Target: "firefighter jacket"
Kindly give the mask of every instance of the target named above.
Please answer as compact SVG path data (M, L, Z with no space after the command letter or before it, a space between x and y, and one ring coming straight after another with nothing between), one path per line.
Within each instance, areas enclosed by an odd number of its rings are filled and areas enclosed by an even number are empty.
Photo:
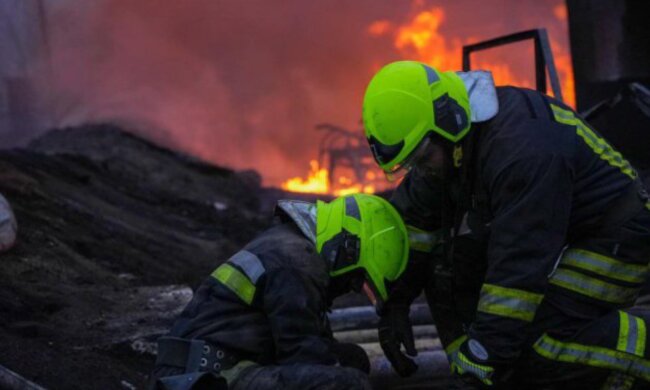
M333 365L338 362L330 350L331 332L325 316L328 306L327 296L329 280L328 267L315 250L315 208L309 203L284 201L278 205L282 220L260 235L215 270L201 285L170 331L170 336L188 339L201 339L226 351L240 360L250 360L262 365L283 365L296 363Z
M606 226L619 222L621 214L609 211L635 205L627 214L639 213L647 204L635 170L616 150L570 108L554 99L532 90L512 87L495 88L498 109L482 121L475 121L470 132L460 145L450 146L451 174L445 179L426 175L415 167L400 184L393 195L392 202L402 214L409 228L412 248L428 252L441 238L432 232L450 230L456 253L452 260L454 276L454 298L468 304L453 302L461 311L470 304L472 315L464 332L484 345L495 360L506 362L516 359L521 350L527 327L534 319L538 307L549 289L559 289L584 301L586 305L620 308L632 305L646 276L648 257L619 252L617 245L621 238L608 236ZM599 245L591 245L591 237L600 237ZM455 216L445 220L445 214Z

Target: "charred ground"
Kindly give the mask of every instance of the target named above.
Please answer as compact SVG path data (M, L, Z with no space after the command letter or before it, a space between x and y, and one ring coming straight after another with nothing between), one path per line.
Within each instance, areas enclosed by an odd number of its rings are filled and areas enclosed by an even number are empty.
M263 198L258 175L253 172L237 172L212 166L157 146L112 126L101 125L54 131L33 142L25 149L0 152L0 190L11 203L20 227L16 246L0 256L0 364L48 388L83 389L93 382L93 388L110 389L142 387L153 360L150 354L135 352L132 347L135 339L142 338L163 320L172 316L157 299L163 297L182 300L187 289L159 286L182 285L195 286L215 267L249 240L269 222L269 210L260 206L274 203Z

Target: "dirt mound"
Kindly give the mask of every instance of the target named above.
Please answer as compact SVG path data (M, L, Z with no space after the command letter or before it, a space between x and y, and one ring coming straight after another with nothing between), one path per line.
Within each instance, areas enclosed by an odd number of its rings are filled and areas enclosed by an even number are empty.
M160 312L159 299L184 297L184 291L158 287L176 284L195 286L214 268L268 224L268 215L260 214L260 179L255 172L238 172L213 166L158 146L107 124L54 131L33 142L25 149L0 152L0 192L9 200L19 224L18 240L12 249L0 255L0 363L35 382L52 389L112 389L142 387L152 361L151 354L134 352L132 343L149 320L141 315L125 315L150 309Z

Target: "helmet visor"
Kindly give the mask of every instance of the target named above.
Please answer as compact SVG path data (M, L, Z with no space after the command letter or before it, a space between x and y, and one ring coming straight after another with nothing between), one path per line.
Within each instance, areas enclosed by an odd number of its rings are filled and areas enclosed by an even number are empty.
M437 156L437 151L432 141L431 137L425 137L409 155L400 163L396 165L389 171L385 170L384 173L388 181L395 182L401 180L415 165L421 165L425 162L429 163L428 160L432 160Z

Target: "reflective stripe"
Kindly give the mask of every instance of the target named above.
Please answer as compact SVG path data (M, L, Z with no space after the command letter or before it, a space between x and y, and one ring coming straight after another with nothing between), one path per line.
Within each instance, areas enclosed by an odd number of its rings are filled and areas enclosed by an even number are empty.
M617 350L643 357L645 352L646 334L646 328L645 323L641 318L634 316L622 311L619 311L619 315L620 319L619 324L619 334L617 346Z
M468 336L467 335L463 335L454 340L451 344L445 348L446 354L451 355L457 351L462 343L466 340L467 340Z
M627 160L624 159L621 154L614 149L602 138L595 133L578 118L575 115L572 111L563 109L551 103L551 107L556 121L560 123L569 125L576 126L576 132L585 142L599 157L607 162L612 166L619 168L623 173L633 179L636 179L637 173Z
M211 275L238 296L243 301L248 304L252 304L256 289L255 285L242 273L237 269L228 263L224 263L215 270Z
M564 254L560 264L568 265L579 268L601 275L614 279L634 283L641 283L645 281L647 276L648 267L634 264L625 263L594 252L581 249L569 249Z
M256 284L260 277L264 274L265 270L264 266L256 255L250 252L245 250L240 250L227 261L238 266L246 275L250 281L254 284Z
M410 225L406 225L409 238L409 243L410 249L415 250L421 252L431 252L435 246L442 242L442 230L438 230L434 232L429 232Z
M483 284L477 311L525 321L529 322L533 320L538 306L543 299L543 295L530 292L518 289L507 288L495 285L487 284Z
M650 380L650 361L641 358L627 353L596 346L588 346L575 343L558 341L545 334L538 339L534 345L534 350L540 355L551 360L573 363L577 363L591 366L617 370L635 376L640 377L646 380Z
M586 296L611 303L619 304L628 303L634 300L640 290L640 287L625 287L612 284L568 269L558 268L551 278L550 283Z
M457 354L457 358L453 360L453 364L451 365L456 365L456 371L461 375L468 371L477 377L484 383L488 385L492 385L492 381L490 379L494 371L493 367L483 365L473 362L468 358L460 351Z

